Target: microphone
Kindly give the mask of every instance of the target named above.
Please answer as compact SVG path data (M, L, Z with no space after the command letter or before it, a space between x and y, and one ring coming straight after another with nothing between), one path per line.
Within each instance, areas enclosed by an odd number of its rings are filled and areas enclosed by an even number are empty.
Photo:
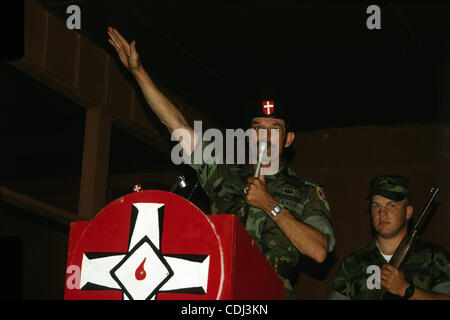
M255 172L254 177L257 178L259 177L259 173L262 162L263 156L267 149L267 141L259 141L259 146L258 161Z
M177 177L177 180L170 190L172 193L179 187L183 189L187 186L186 180L185 176L182 175Z

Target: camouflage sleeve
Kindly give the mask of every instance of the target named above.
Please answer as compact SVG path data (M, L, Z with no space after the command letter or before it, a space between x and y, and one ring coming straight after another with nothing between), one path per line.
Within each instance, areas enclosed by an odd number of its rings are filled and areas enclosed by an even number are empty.
M203 141L201 143L197 143L191 156L187 164L195 170L200 184L205 191L208 196L208 198L213 191L215 181L220 178L223 174L221 167L225 167L212 162L212 159L203 159L203 151L207 146L211 142Z
M308 195L308 200L304 207L302 212L301 217L297 217L304 223L309 225L315 228L327 236L328 240L328 250L329 252L333 251L335 245L335 241L334 232L330 221L331 215L331 211L329 206L326 200L325 194L323 190L320 186L311 186Z
M450 296L450 255L447 251L441 248L434 253L434 259L433 263L434 267L433 274L433 286L432 290L433 292L445 294Z
M332 289L327 299L332 300L347 300L352 299L351 292L352 292L351 288L351 284L349 280L349 277L345 261L345 259L340 265L335 276L333 284Z

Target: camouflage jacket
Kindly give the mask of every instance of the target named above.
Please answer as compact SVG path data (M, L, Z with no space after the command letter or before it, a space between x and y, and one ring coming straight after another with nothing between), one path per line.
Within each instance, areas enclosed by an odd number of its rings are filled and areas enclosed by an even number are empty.
M400 270L404 272L406 281L425 291L441 293L450 295L450 255L442 248L419 239L414 242L408 255L400 266ZM386 290L384 289L368 288L367 281L371 274L366 269L371 265L376 265L380 267L387 263L381 254L376 244L375 238L367 247L345 258L337 271L332 290L329 299L361 299L365 300L380 299Z
M190 164L197 172L200 183L210 200L211 214L224 214L231 213L237 215L258 246L274 267L282 279L287 289L292 290L289 280L300 257L300 253L278 226L263 210L247 205L243 191L247 183L247 179L255 173L253 167L248 165L203 164L199 165ZM304 177L299 176L288 167L287 161L283 159L280 163L280 169L277 174L265 177L267 187L272 196L278 200L284 208L288 209L298 220L319 230L328 237L328 250L333 251L335 240L330 221L330 209L323 190L319 185Z

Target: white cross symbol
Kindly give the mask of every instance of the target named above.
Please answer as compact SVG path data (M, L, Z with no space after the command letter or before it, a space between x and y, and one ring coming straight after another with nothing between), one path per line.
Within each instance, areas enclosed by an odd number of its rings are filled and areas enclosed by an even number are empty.
M122 290L124 300L142 300L149 299L154 300L159 292L184 292L203 294L207 293L210 256L206 255L181 255L165 254L161 253L162 222L164 211L164 204L154 203L133 203L134 215L132 212L132 222L130 226L131 237L129 243L128 252L118 253L84 253L82 262L80 286L81 290Z
M142 190L142 188L140 184L138 184L133 187L134 192L138 192Z
M274 108L274 105L269 102L271 101L266 101L264 104L264 108L266 109L267 113L267 115L270 115L272 113L271 109Z

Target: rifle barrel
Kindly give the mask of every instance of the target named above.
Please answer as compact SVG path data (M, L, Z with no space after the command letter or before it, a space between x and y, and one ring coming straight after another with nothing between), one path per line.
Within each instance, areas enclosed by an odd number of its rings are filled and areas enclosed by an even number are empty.
M415 230L417 230L419 226L421 221L426 213L429 207L431 206L432 202L439 191L439 188L432 188L431 191L433 193L425 208L417 221L414 227Z

